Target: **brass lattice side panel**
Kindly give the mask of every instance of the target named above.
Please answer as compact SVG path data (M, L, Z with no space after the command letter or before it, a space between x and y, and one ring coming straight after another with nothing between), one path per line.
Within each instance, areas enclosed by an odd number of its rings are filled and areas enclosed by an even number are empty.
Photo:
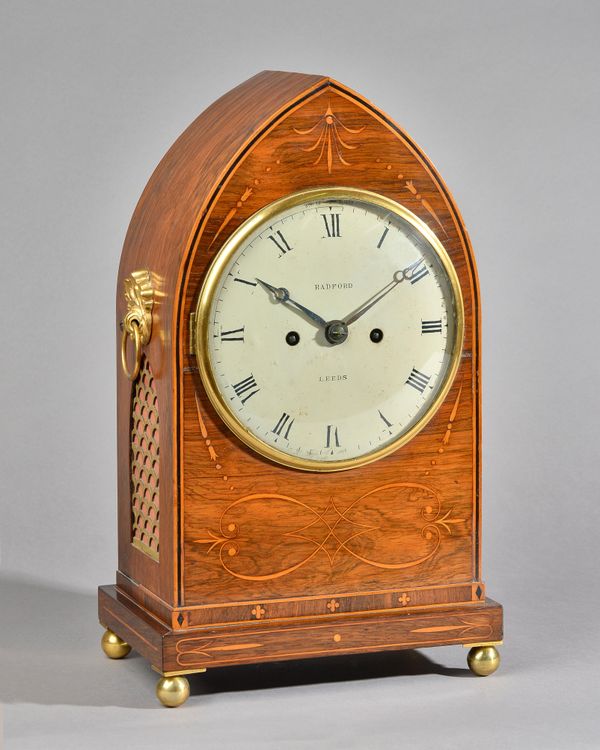
M147 357L143 356L139 373L134 383L132 395L131 415L130 465L132 525L132 544L157 561L159 556L159 420L157 395L154 386L154 379Z

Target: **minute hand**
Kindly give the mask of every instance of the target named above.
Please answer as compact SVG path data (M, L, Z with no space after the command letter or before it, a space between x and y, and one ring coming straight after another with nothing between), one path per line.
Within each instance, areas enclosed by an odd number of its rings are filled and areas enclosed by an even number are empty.
M276 301L286 304L295 308L306 315L311 320L324 328L327 326L327 322L320 316L294 300L291 298L287 289L282 287L277 288L258 278L256 280L264 287L274 294Z
M424 262L423 257L421 259L402 270L395 272L393 280L390 282L353 312L344 320L346 327L350 325L361 317L378 302L403 281L411 278L414 272L420 264Z

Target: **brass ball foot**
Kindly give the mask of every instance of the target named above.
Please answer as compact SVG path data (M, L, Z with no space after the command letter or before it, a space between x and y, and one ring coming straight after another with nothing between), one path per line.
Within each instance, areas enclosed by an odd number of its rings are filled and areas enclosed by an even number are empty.
M107 629L104 633L101 640L101 646L106 656L112 659L120 659L126 657L131 650L131 646L117 636L114 632L109 629Z
M493 646L477 646L470 649L467 658L467 662L470 670L477 676L487 676L493 674L498 668L500 664L500 655L497 649Z
M156 694L159 701L166 707L177 707L183 704L188 698L190 693L189 682L185 677L179 676L173 677L163 677L158 680L156 687Z

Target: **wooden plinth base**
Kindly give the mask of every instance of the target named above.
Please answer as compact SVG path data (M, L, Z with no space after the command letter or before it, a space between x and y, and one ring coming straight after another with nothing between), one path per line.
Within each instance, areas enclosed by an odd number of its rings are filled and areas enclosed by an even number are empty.
M436 609L406 609L390 614L341 616L336 614L318 620L286 621L272 621L259 619L243 625L173 630L140 607L114 585L99 587L99 618L102 625L115 633L150 662L154 669L164 675L182 675L214 667L259 662L436 646L496 643L502 640L502 607L490 598L481 603L457 605Z

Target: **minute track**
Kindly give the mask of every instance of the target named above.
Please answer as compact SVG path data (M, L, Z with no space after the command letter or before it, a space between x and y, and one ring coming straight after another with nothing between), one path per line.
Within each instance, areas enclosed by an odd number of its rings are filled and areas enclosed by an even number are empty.
M324 198L283 205L236 244L228 262L222 264L224 279L233 267L235 284L213 283L211 315L226 323L215 330L213 339L218 347L222 368L214 371L215 391L227 394L230 427L241 421L245 430L238 435L268 457L306 469L348 468L389 452L402 443L438 401L455 358L456 336L453 291L437 248L417 237L416 219L394 204L394 211L385 199L346 194L338 203L333 189ZM450 311L449 327L442 336L437 322L445 319L445 309ZM437 283L406 283L416 278L433 278ZM410 374L399 379L398 369ZM288 245L277 248L283 237ZM236 318L245 322L232 325Z

